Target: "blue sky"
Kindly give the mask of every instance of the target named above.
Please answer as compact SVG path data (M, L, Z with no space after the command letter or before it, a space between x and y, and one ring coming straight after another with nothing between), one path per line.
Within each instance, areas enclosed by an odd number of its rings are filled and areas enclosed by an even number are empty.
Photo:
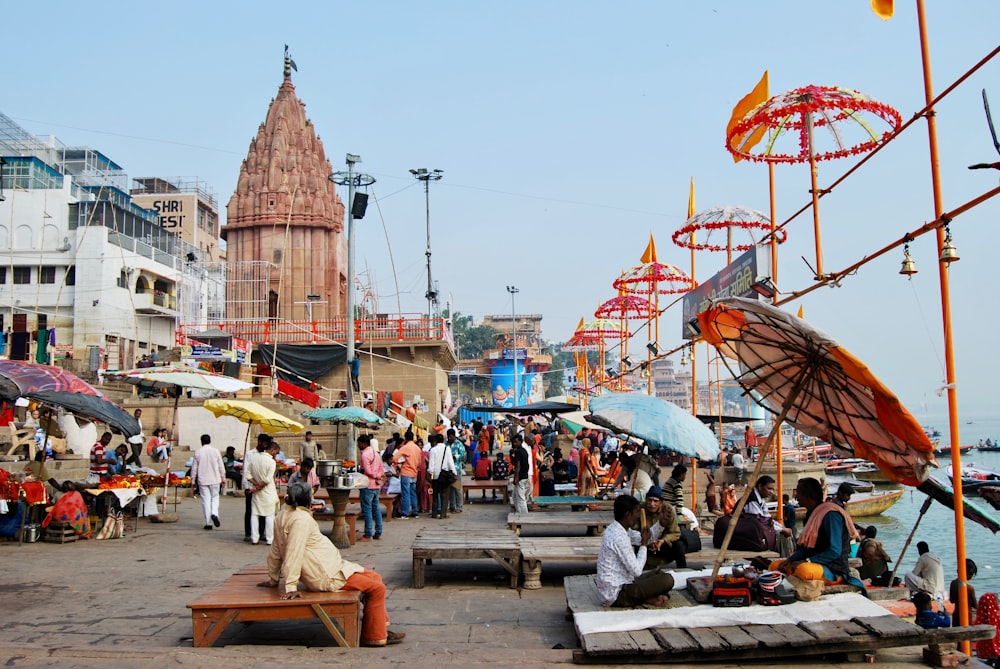
M769 70L772 95L807 84L853 87L898 109L906 120L924 105L914 2L897 2L897 17L885 23L871 13L867 0L832 2L518 2L282 2L74 3L59 1L5 7L6 33L21 35L8 60L1 110L32 132L99 148L134 176L199 176L214 188L224 210L249 143L281 81L282 49L287 42L299 69L292 79L336 169L342 169L345 152L361 154L363 170L377 178L373 202L357 233L359 270L370 277L382 311L422 312L426 285L424 195L408 168L444 169L445 178L431 186L432 269L443 299L465 314L510 313L507 285L518 285L517 312L544 314L544 336L561 341L612 292L611 281L637 262L652 231L662 260L688 268L688 253L673 246L669 237L685 220L689 179L695 177L698 210L725 204L768 209L767 169L747 162L734 164L723 143L732 106ZM857 354L918 414L944 406L935 393L945 376L934 237L927 235L911 245L920 272L909 281L897 274L903 253L891 252L833 289L824 288L802 299L805 316ZM825 270L840 270L933 217L926 127L921 121L821 203ZM951 267L960 400L970 410L992 410L999 363L991 342L997 326L993 294L999 202L991 201L956 220L951 228L962 259ZM996 160L983 113L979 90L991 92L1000 123L1000 62L990 62L937 108L945 210L998 185L998 172L966 170L968 164ZM941 91L997 45L1000 2L972 0L960 3L927 2L935 92ZM813 261L811 219L796 219L780 252L780 288L787 292L808 286L811 274L799 256ZM805 165L778 166L776 191L779 221L808 201L809 175ZM680 316L669 311L661 322L661 345L679 344ZM725 254L698 255L697 278L703 280L725 265ZM845 160L820 164L819 185L827 185L853 163Z

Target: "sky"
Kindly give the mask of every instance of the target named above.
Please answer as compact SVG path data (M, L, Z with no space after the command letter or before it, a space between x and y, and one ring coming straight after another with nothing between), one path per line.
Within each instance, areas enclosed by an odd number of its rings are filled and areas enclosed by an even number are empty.
M223 215L248 146L281 82L284 44L299 67L292 80L335 168L343 170L346 152L362 156L361 170L376 178L367 216L356 225L358 272L384 312L420 313L426 309L425 196L409 168L442 169L445 178L430 185L431 270L443 303L466 315L543 313L543 336L561 342L601 303L615 296L611 281L638 262L652 233L660 260L690 270L690 253L673 245L671 235L686 219L689 183L694 178L697 210L732 204L768 211L767 167L733 160L725 148L725 129L734 105L769 70L771 95L809 84L851 87L897 109L905 121L925 105L915 2L898 2L894 19L878 20L865 0L813 3L790 0L697 2L557 0L490 2L279 2L74 3L55 0L47 3L16 3L4 9L5 26L23 37L8 63L0 109L32 133L99 149L133 176L198 176L215 190ZM910 279L898 274L903 252L891 251L833 288L822 288L789 305L865 361L917 416L941 413L945 371L935 239L927 234L910 244L919 272ZM824 271L841 270L934 218L926 124L920 120L820 202ZM1000 201L991 200L954 220L951 229L961 260L949 267L959 400L965 413L994 411L999 362L992 341L998 329L993 292ZM993 59L936 107L943 206L948 211L998 185L998 172L966 168L968 164L997 161L983 111L981 89L993 95L1000 115L1000 62ZM934 92L942 91L997 46L1000 2L969 0L960 3L926 2ZM778 285L784 294L809 286L815 261L811 214L789 224L789 241L780 247ZM776 167L777 220L782 221L809 201L809 167L798 164ZM661 349L681 344L679 308L661 317ZM726 264L725 252L697 254L696 279L703 282ZM845 172L856 158L819 163L821 189ZM512 306L508 285L519 288Z

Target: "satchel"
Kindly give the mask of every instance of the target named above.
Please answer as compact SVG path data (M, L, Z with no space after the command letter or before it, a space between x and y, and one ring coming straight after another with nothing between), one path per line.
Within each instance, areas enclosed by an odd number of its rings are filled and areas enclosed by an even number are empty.
M438 475L437 480L441 483L445 485L450 485L454 483L458 480L456 474L449 470L441 470Z
M685 553L699 552L702 548L701 536L697 531L686 528L681 528L681 540L685 546Z
M540 470L540 480L545 481L554 481L554 474L551 469Z

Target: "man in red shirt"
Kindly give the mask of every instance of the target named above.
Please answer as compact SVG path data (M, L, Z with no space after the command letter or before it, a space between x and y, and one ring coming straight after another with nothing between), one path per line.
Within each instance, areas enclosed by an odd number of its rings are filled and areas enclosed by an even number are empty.
M423 453L414 441L414 436L412 430L407 430L404 435L404 444L397 448L393 455L394 463L399 469L401 488L401 512L403 518L418 518L418 503L416 489L416 480L418 469L423 457Z
M92 446L90 453L90 479L94 482L110 475L110 467L107 458L106 448L113 438L111 432L104 432L99 441Z

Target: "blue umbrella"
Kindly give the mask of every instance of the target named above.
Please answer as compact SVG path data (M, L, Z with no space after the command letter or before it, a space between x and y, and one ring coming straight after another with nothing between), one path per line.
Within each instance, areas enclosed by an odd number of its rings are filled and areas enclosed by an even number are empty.
M363 426L371 426L383 424L383 419L370 410L360 407L344 407L342 408L319 408L310 410L303 413L305 417L316 420L328 420L334 423L346 423Z
M704 460L715 460L719 454L718 437L696 417L673 403L642 393L610 393L590 399L591 421L609 428L642 439L648 446L656 446L679 454Z

